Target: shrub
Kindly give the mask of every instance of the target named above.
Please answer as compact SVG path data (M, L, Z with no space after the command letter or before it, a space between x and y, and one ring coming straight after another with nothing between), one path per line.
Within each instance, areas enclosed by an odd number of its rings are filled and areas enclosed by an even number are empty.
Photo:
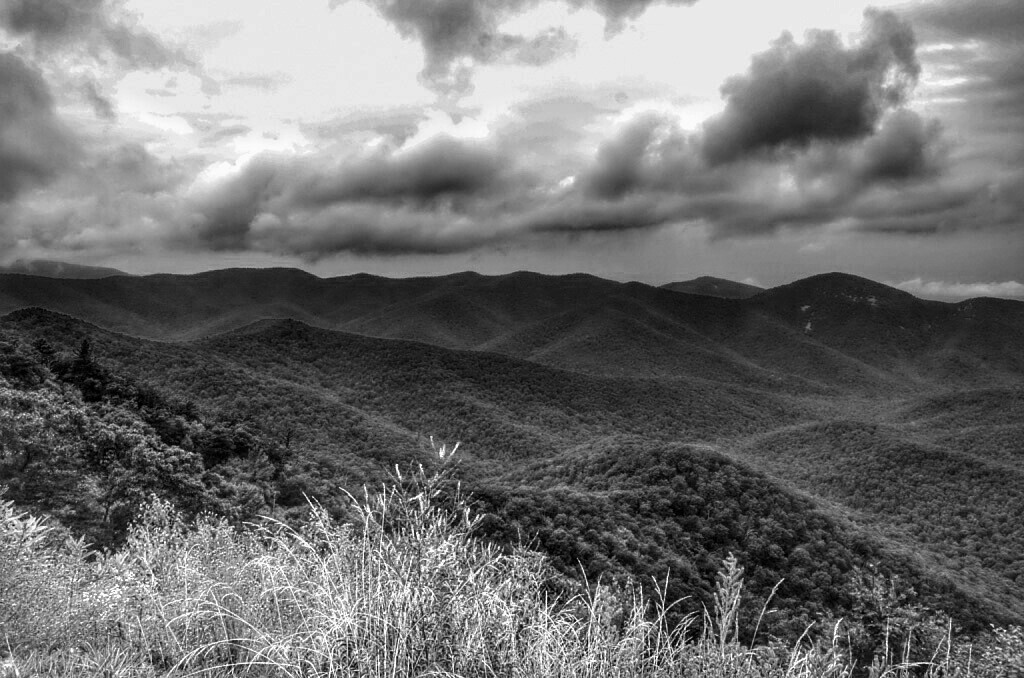
M849 678L855 674L839 624L826 639L811 642L806 634L795 645L743 646L737 641L737 615L742 602L743 570L736 558L727 557L717 579L713 609L674 626L667 621L673 605L662 593L649 601L633 586L584 585L576 596L557 598L546 584L553 573L541 555L521 548L505 552L474 538L481 517L472 514L443 462L440 474L396 473L392 483L355 501L354 522L341 525L313 501L307 521L297 528L269 520L242 531L221 519L204 517L187 524L167 502L153 498L137 520L123 548L116 553L92 554L45 522L16 512L11 502L0 502L0 633L24 673L57 676L245 675L295 677L466 676L552 678L558 677ZM1000 631L974 651L939 646L929 662L910 663L888 653L877 656L865 676L969 676L1002 678L1024 648L1020 629Z

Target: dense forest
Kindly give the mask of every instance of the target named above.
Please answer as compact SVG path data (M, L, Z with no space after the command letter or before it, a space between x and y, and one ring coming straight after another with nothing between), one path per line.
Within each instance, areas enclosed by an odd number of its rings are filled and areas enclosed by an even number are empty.
M848 652L867 663L883 643L887 620L901 619L900 632L935 637L943 628L968 636L1024 621L1024 591L1021 468L1024 390L1014 357L997 352L1016 326L990 319L957 334L959 342L997 323L1000 332L955 359L931 354L932 335L895 331L874 347L886 355L865 361L864 328L818 316L825 338L786 328L804 322L801 307L857 297L847 286L796 307L793 289L773 290L745 299L696 300L667 290L628 292L647 296L641 315L625 311L621 297L587 322L621 330L607 335L569 315L485 337L467 347L464 337L432 342L342 332L291 320L263 320L181 341L165 342L122 334L52 311L29 307L0 319L0 478L13 505L50 518L94 549L118 550L127 543L141 507L164 500L187 521L211 514L240 530L269 518L297 527L310 518L311 502L342 522L354 518L352 497L394 481L394 474L438 469L437 445L460 441L458 460L445 465L444 497L459 487L480 519L473 536L510 555L525 547L543 553L553 572L546 584L555 595L606 585L681 600L665 617L674 625L715 606L716 575L731 554L743 568L746 604L736 620L739 639L790 642L813 626L812 637L844 619ZM680 326L664 316L674 294L688 310L722 302L716 314L693 317L687 341L668 351ZM973 377L949 383L948 376L978 360L1000 375L979 386ZM917 308L924 322L949 322L942 307ZM757 345L757 326L784 343ZM627 367L635 363L657 364L648 372ZM896 309L916 302L896 294Z

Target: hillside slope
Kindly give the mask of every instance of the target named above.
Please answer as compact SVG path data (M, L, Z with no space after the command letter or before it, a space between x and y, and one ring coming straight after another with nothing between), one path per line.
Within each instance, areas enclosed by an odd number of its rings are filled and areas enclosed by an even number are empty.
M951 304L927 301L865 279L839 274L816 276L739 300L676 293L636 283L618 283L584 275L546 276L524 272L490 277L469 273L433 278L389 279L365 275L323 279L292 269L236 269L185 276L114 277L95 280L63 280L0 274L0 312L35 306L70 314L116 332L163 340L189 340L228 332L262 319L289 318L314 326L378 337L410 339L450 348L497 352L547 365L597 375L716 380L741 385L779 385L797 391L877 393L950 386L1013 385L1024 376L1024 313L1024 303L984 299Z
M535 537L569 569L578 559L589 573L647 574L668 569L677 573L676 586L698 586L730 549L742 554L757 576L760 595L773 585L772 576L796 577L787 603L812 616L844 606L842 591L854 574L843 562L885 562L888 570L913 579L922 595L948 609L969 610L970 620L1024 620L1024 594L1006 554L1024 540L1020 527L999 517L1021 499L999 483L1007 479L979 460L979 473L949 475L974 459L917 438L923 422L951 409L936 395L888 397L887 402L847 395L797 394L764 386L742 386L705 380L644 379L583 374L487 352L451 350L423 343L334 332L288 320L262 321L229 333L187 343L169 344L116 334L52 312L25 309L3 317L0 327L29 346L41 338L70 353L87 337L103 363L274 439L289 439L296 452L278 490L281 508L302 506L304 493L342 507L345 493L377 481L395 464L423 461L426 435L463 442L462 480L495 515L490 533L505 540L520 530ZM983 419L969 398L945 431L971 420L988 432L1005 414ZM809 588L799 571L805 553L829 575ZM762 522L778 506L798 506L820 518L784 515ZM683 491L705 502L666 513ZM690 472L675 466L694 455L703 460ZM803 536L789 527L810 521L818 526ZM925 529L935 515L954 529ZM817 543L849 545L833 554ZM732 468L719 481L713 468Z
M262 322L228 335L183 345L166 344L117 335L49 311L21 311L0 320L0 330L25 346L51 345L58 354L72 354L88 338L96 362L187 404L189 399L207 421L224 421L227 427L207 442L182 439L167 449L154 442L142 457L127 450L113 473L93 478L90 492L103 498L116 478L145 477L188 454L192 491L245 498L249 510L287 517L302 509L307 495L344 514L348 492L358 493L362 484L379 482L390 467L432 462L419 430L463 439L457 477L488 515L483 534L510 548L523 536L550 554L565 576L668 579L669 595L694 595L678 612L696 612L708 604L715 570L729 552L740 557L750 576L747 584L754 601L763 601L780 578L786 580L773 603L787 614L766 622L761 631L786 637L798 636L807 620L852 615L858 588L873 569L909 582L928 605L951 611L971 627L1024 617L990 589L974 590L959 572L928 567L753 467L716 451L718 438L745 439L773 425L805 426L808 416L794 401L728 386L718 390L573 374L493 354L449 350L418 343L341 334L287 321ZM54 474L65 462L57 459L20 467L1 459L21 487L32 486L33 474ZM158 397L133 396L133 410L116 417L147 419ZM252 452L252 438L290 441L268 458ZM91 403L85 418L107 417L115 403L81 393ZM208 446L227 434L251 451L220 452ZM37 506L67 511L61 496L27 495ZM82 463L107 463L93 458L92 442L84 441ZM102 533L108 519L93 511L93 532ZM40 395L60 399L66 392L43 384ZM235 459L225 466L194 467L226 456ZM155 436L145 424L134 423L140 435ZM73 383L92 390L89 379ZM757 621L744 619L747 630Z

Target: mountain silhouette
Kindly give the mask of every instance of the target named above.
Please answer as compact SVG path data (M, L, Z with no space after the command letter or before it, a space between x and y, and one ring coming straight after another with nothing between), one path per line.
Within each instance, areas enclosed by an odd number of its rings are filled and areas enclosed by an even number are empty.
M709 276L702 276L691 280L670 283L660 286L664 289L677 292L725 298L748 298L762 292L764 288L750 284Z

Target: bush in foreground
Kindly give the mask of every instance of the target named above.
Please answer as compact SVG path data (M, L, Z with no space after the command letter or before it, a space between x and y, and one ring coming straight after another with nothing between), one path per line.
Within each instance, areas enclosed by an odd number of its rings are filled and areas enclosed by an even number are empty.
M16 512L11 502L0 502L0 637L6 654L0 676L173 676L196 675L313 676L619 677L664 676L836 678L854 676L839 626L829 641L799 642L792 646L743 647L736 642L736 621L742 595L742 568L730 557L719 574L714 609L671 628L666 621L669 602L598 585L572 598L551 595L550 570L541 555L522 549L505 553L472 537L478 521L444 474L428 476L420 470L356 502L357 521L339 525L314 502L307 521L299 529L270 521L242 532L212 517L187 525L167 503L154 500L144 509L125 546L116 553L94 554L40 520ZM1020 629L1000 632L978 650L939 645L931 663L900 663L901 648L893 648L866 671L873 676L1014 676L1013 667L1024 655Z

